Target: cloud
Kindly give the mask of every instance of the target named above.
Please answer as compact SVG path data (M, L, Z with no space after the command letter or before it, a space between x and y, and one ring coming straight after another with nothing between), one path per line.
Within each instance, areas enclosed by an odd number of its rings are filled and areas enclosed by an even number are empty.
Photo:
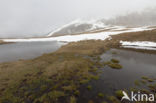
M58 28L62 25L66 24L78 18L83 18L87 19L96 18L109 18L120 14L124 14L128 12L138 11L142 10L147 7L151 7L156 6L156 1L154 0L103 0L0 0L0 37L22 37L35 36L48 34L50 32Z

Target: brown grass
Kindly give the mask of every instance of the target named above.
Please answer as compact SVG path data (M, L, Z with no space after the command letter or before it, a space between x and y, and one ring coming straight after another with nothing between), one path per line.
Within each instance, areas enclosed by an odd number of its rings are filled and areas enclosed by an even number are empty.
M50 100L54 102L58 102L59 98L59 97L66 96L66 100L70 100L70 98L82 82L83 80L83 83L87 83L90 79L94 77L95 71L93 74L94 68L101 66L98 59L94 60L95 58L110 48L114 47L119 48L120 46L119 42L120 40L131 41L156 41L156 30L151 30L153 31L148 31L132 33L126 33L112 36L112 40L107 40L103 41L99 40L94 40L82 41L70 43L60 48L60 49L53 53L45 54L44 55L34 59L30 60L19 61L8 63L4 63L0 64L0 102L10 100L13 102L18 101L25 103L29 98L31 101L48 102L47 98L51 97ZM38 91L36 91L36 87L39 87ZM31 92L29 93L29 89L31 89ZM40 94L41 95L36 95L36 94Z
M124 33L117 35L112 36L113 39L116 40L131 41L151 41L156 42L156 30L147 30L149 31L136 32Z
M114 35L110 36L112 37L112 40L109 41L109 40L104 41L107 42L107 46L111 47L112 48L118 48L127 50L131 50L133 51L147 53L156 54L156 51L152 50L146 50L138 49L126 48L122 48L120 44L121 39L123 41L147 41L156 42L156 30L149 30L147 31L135 32L123 33L118 35Z
M64 94L69 95L70 95L78 88L82 81L89 81L97 72L91 73L96 66L99 66L98 60L94 61L90 60L90 57L95 57L102 53L107 49L105 46L104 41L99 40L97 41L91 40L87 41L82 41L78 42L70 43L69 44L64 46L57 51L53 53L45 54L44 55L37 58L31 60L17 61L18 62L4 63L0 64L0 92L1 98L0 96L0 101L6 101L6 99L8 99L12 101L22 100L26 102L26 101L25 97L22 97L17 99L16 95L18 95L18 92L21 91L21 96L25 96L28 98L25 94L29 94L27 90L23 90L22 88L27 88L27 86L32 85L32 90L38 85L37 87L43 88L37 91L35 91L39 94L43 94L46 93L41 91L44 90L51 89L48 93L53 92L53 89L56 90L58 89L62 91L67 91L63 88L68 87L68 90L72 91L72 93L70 92ZM48 82L44 87L44 84L39 82L35 82L35 84L34 85L33 81L41 81L40 79L44 79L44 81L49 81L48 78L49 80L54 82L50 82L51 83L55 82L49 86L47 86ZM44 98L49 98L47 97L43 97L39 95L35 97L39 99ZM34 98L31 97L30 99L35 102ZM31 92L31 96L32 95L34 95L33 92ZM12 90L11 87L15 87ZM69 99L68 96L67 99ZM55 99L54 102L56 102ZM53 99L52 97L51 100Z
M0 40L0 44L4 44L4 41Z

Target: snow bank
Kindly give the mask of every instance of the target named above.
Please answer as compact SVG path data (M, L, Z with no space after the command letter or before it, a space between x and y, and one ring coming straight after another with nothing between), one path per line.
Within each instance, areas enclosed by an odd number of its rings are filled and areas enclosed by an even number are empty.
M120 41L120 42L122 46L122 47L126 48L130 48L141 49L152 50L156 50L156 42L144 41L131 42L125 41Z
M102 32L96 33L86 34L74 35L70 35L55 37L39 38L22 39L2 39L3 41L8 42L30 42L45 41L59 41L70 42L74 42L84 40L89 40L93 39L96 40L101 39L99 40L104 40L111 37L109 36L112 35L116 35L122 33L130 32L134 32L147 30L151 30L153 29L145 28L133 28L133 29L125 31L121 31L109 32Z

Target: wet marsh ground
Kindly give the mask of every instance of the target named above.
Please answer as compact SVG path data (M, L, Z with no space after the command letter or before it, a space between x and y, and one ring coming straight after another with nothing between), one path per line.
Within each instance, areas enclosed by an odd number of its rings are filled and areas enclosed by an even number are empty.
M120 91L124 89L128 91L133 90L137 90L136 91L140 89L144 92L155 92L156 88L155 81L155 75L156 70L155 59L155 54L143 54L139 52L129 51L114 49L109 49L114 47L119 48L120 44L116 41L120 41L118 39L108 40L103 41L99 40L94 40L82 41L70 43L61 47L60 49L53 53L45 54L41 56L34 59L29 60L25 60L8 63L0 63L0 102L3 103L120 103L121 95L122 95Z
M117 101L120 103L121 96L119 95L122 95L122 91L120 94L120 91L125 90L123 91L128 91L129 94L132 91L137 92L139 91L148 93L155 93L155 91L151 90L151 87L156 88L156 75L155 77L156 69L156 65L155 63L156 59L156 55L154 54L149 54L141 53L133 51L124 50L116 49L111 49L101 55L101 62L103 63L112 61L112 59L113 58L115 58L115 60L113 59L113 61L118 62L122 65L122 69L115 69L108 65L105 66L99 69L100 73L99 79L97 80L93 80L87 84L83 85L81 89L79 90L83 91L82 95L78 98L79 102L77 103L86 103L89 101L91 101L95 103L102 103L102 101L104 101L110 103L117 103ZM89 90L85 89L86 85L87 87L89 84L92 88L92 90ZM118 100L114 101L116 100L112 101L110 98L110 96L112 96ZM103 94L103 96L99 96L99 94Z

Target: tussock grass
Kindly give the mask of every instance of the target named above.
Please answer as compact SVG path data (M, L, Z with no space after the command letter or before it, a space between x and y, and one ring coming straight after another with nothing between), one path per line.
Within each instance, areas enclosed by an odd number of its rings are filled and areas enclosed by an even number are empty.
M0 96L1 94L0 101L1 103L10 102L17 103L21 102L25 103L30 102L38 103L51 102L51 101L55 102L62 103L61 98L63 98L64 102L69 102L70 98L73 103L75 101L73 97L69 98L74 95L78 95L80 94L78 90L78 89L80 85L88 82L92 79L93 79L97 80L100 76L96 75L97 69L97 65L98 67L100 63L98 63L99 59L98 61L91 60L91 58L97 57L107 49L105 45L104 41L99 41L90 40L88 41L82 41L73 43L69 43L69 44L64 46L57 51L53 53L45 54L44 55L34 59L30 60L24 60L8 63L4 63L0 64Z

